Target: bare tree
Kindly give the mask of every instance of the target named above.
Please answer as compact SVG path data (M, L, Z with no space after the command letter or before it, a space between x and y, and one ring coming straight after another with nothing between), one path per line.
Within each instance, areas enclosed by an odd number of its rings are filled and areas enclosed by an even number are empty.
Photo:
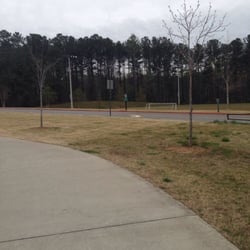
M229 108L230 100L230 84L232 76L232 73L229 68L229 64L227 61L224 66L224 70L222 71L224 71L222 75L222 77L225 83L226 91L226 100L227 108Z
M187 5L186 0L184 0L181 8L176 10L176 12L173 11L169 5L169 11L171 15L172 23L173 28L167 24L167 22L163 20L164 27L166 28L170 39L174 42L178 41L184 45L185 45L187 49L181 51L186 61L188 69L189 77L189 146L193 146L192 137L193 132L192 115L193 110L192 103L192 83L193 73L195 66L195 59L198 52L194 53L194 49L198 47L200 51L199 51L198 55L201 51L201 49L207 40L212 37L216 33L224 31L227 25L224 25L225 15L220 19L218 19L216 11L213 12L211 2L205 14L203 14L200 9L200 4L199 0L194 7ZM202 46L196 46L201 44Z
M43 92L46 76L48 72L56 63L57 62L50 63L46 65L44 63L42 59L41 58L37 58L33 56L34 57L32 57L36 67L36 75L38 83L39 88L40 106L40 126L42 129L43 125Z
M44 37L39 36L41 35L32 34L28 39L28 41L29 51L33 62L35 66L37 82L38 82L39 91L40 103L40 126L42 129L43 125L43 91L47 73L58 61L59 59L55 60L52 62L48 60L49 41Z

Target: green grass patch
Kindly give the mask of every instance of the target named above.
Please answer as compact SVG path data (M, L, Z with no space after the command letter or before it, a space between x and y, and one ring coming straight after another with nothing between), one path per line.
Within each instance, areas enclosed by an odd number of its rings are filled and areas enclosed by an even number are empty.
M189 137L185 135L182 135L182 138L179 138L177 141L177 143L183 146L189 146ZM198 144L197 140L197 136L193 136L192 139L192 144L193 146L197 146Z
M230 134L227 130L213 130L215 131L211 131L210 134L214 137L220 137Z
M159 155L161 153L159 152L147 152L146 154L150 156Z
M145 166L146 165L145 161L138 161L138 164L141 166Z
M229 122L227 120L221 121L217 120L214 120L213 123L223 125L223 124L227 124Z
M231 140L227 137L224 137L220 140L223 142L229 142Z
M126 133L120 133L120 135L124 136L128 136L130 134Z
M100 152L94 149L81 149L80 151L91 154L100 154Z
M207 148L217 149L219 146L219 144L215 142L205 141L206 142L201 142L200 145L201 147L205 148L209 149Z
M163 182L169 183L173 181L169 178L167 177L164 177L163 180Z
M229 157L233 157L234 155L234 151L232 149L224 147L218 146L220 147L214 148L213 148L212 152L215 154L223 155L223 156L228 158Z

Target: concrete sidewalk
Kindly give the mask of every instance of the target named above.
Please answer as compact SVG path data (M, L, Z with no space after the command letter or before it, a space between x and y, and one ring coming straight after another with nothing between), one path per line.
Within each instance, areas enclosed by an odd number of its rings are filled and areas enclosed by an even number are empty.
M203 249L220 250L237 249L210 226L188 209L165 193L154 187L139 177L109 162L91 155L65 148L56 146L5 138L0 138L0 250L78 250L90 249L97 250L101 249L113 250L122 249L131 250L136 249L151 250L172 249L199 250Z

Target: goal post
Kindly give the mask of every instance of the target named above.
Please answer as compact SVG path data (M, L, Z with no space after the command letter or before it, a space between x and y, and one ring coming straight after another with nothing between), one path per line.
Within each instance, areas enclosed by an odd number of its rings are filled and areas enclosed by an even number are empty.
M148 110L149 110L153 107L163 108L165 107L169 107L173 110L177 110L177 104L175 103L147 103L145 108Z

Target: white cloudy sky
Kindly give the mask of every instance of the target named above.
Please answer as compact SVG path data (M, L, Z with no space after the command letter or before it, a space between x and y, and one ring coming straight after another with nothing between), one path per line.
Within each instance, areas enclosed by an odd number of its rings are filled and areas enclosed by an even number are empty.
M38 33L52 37L59 33L81 37L88 36L97 33L105 37L109 37L115 40L119 40L123 41L128 38L130 34L134 33L140 37L145 36L166 36L166 31L162 25L162 19L167 20L169 19L168 5L171 5L175 10L184 0L85 0L0 0L0 30L5 29L11 32L17 31L25 35L32 33ZM227 12L227 17L226 22L231 24L224 35L229 40L239 37L242 38L250 33L250 0L211 0L214 9L218 10L218 15L222 15ZM208 0L200 0L202 8L206 9L208 6ZM188 3L196 3L196 0L187 0Z

